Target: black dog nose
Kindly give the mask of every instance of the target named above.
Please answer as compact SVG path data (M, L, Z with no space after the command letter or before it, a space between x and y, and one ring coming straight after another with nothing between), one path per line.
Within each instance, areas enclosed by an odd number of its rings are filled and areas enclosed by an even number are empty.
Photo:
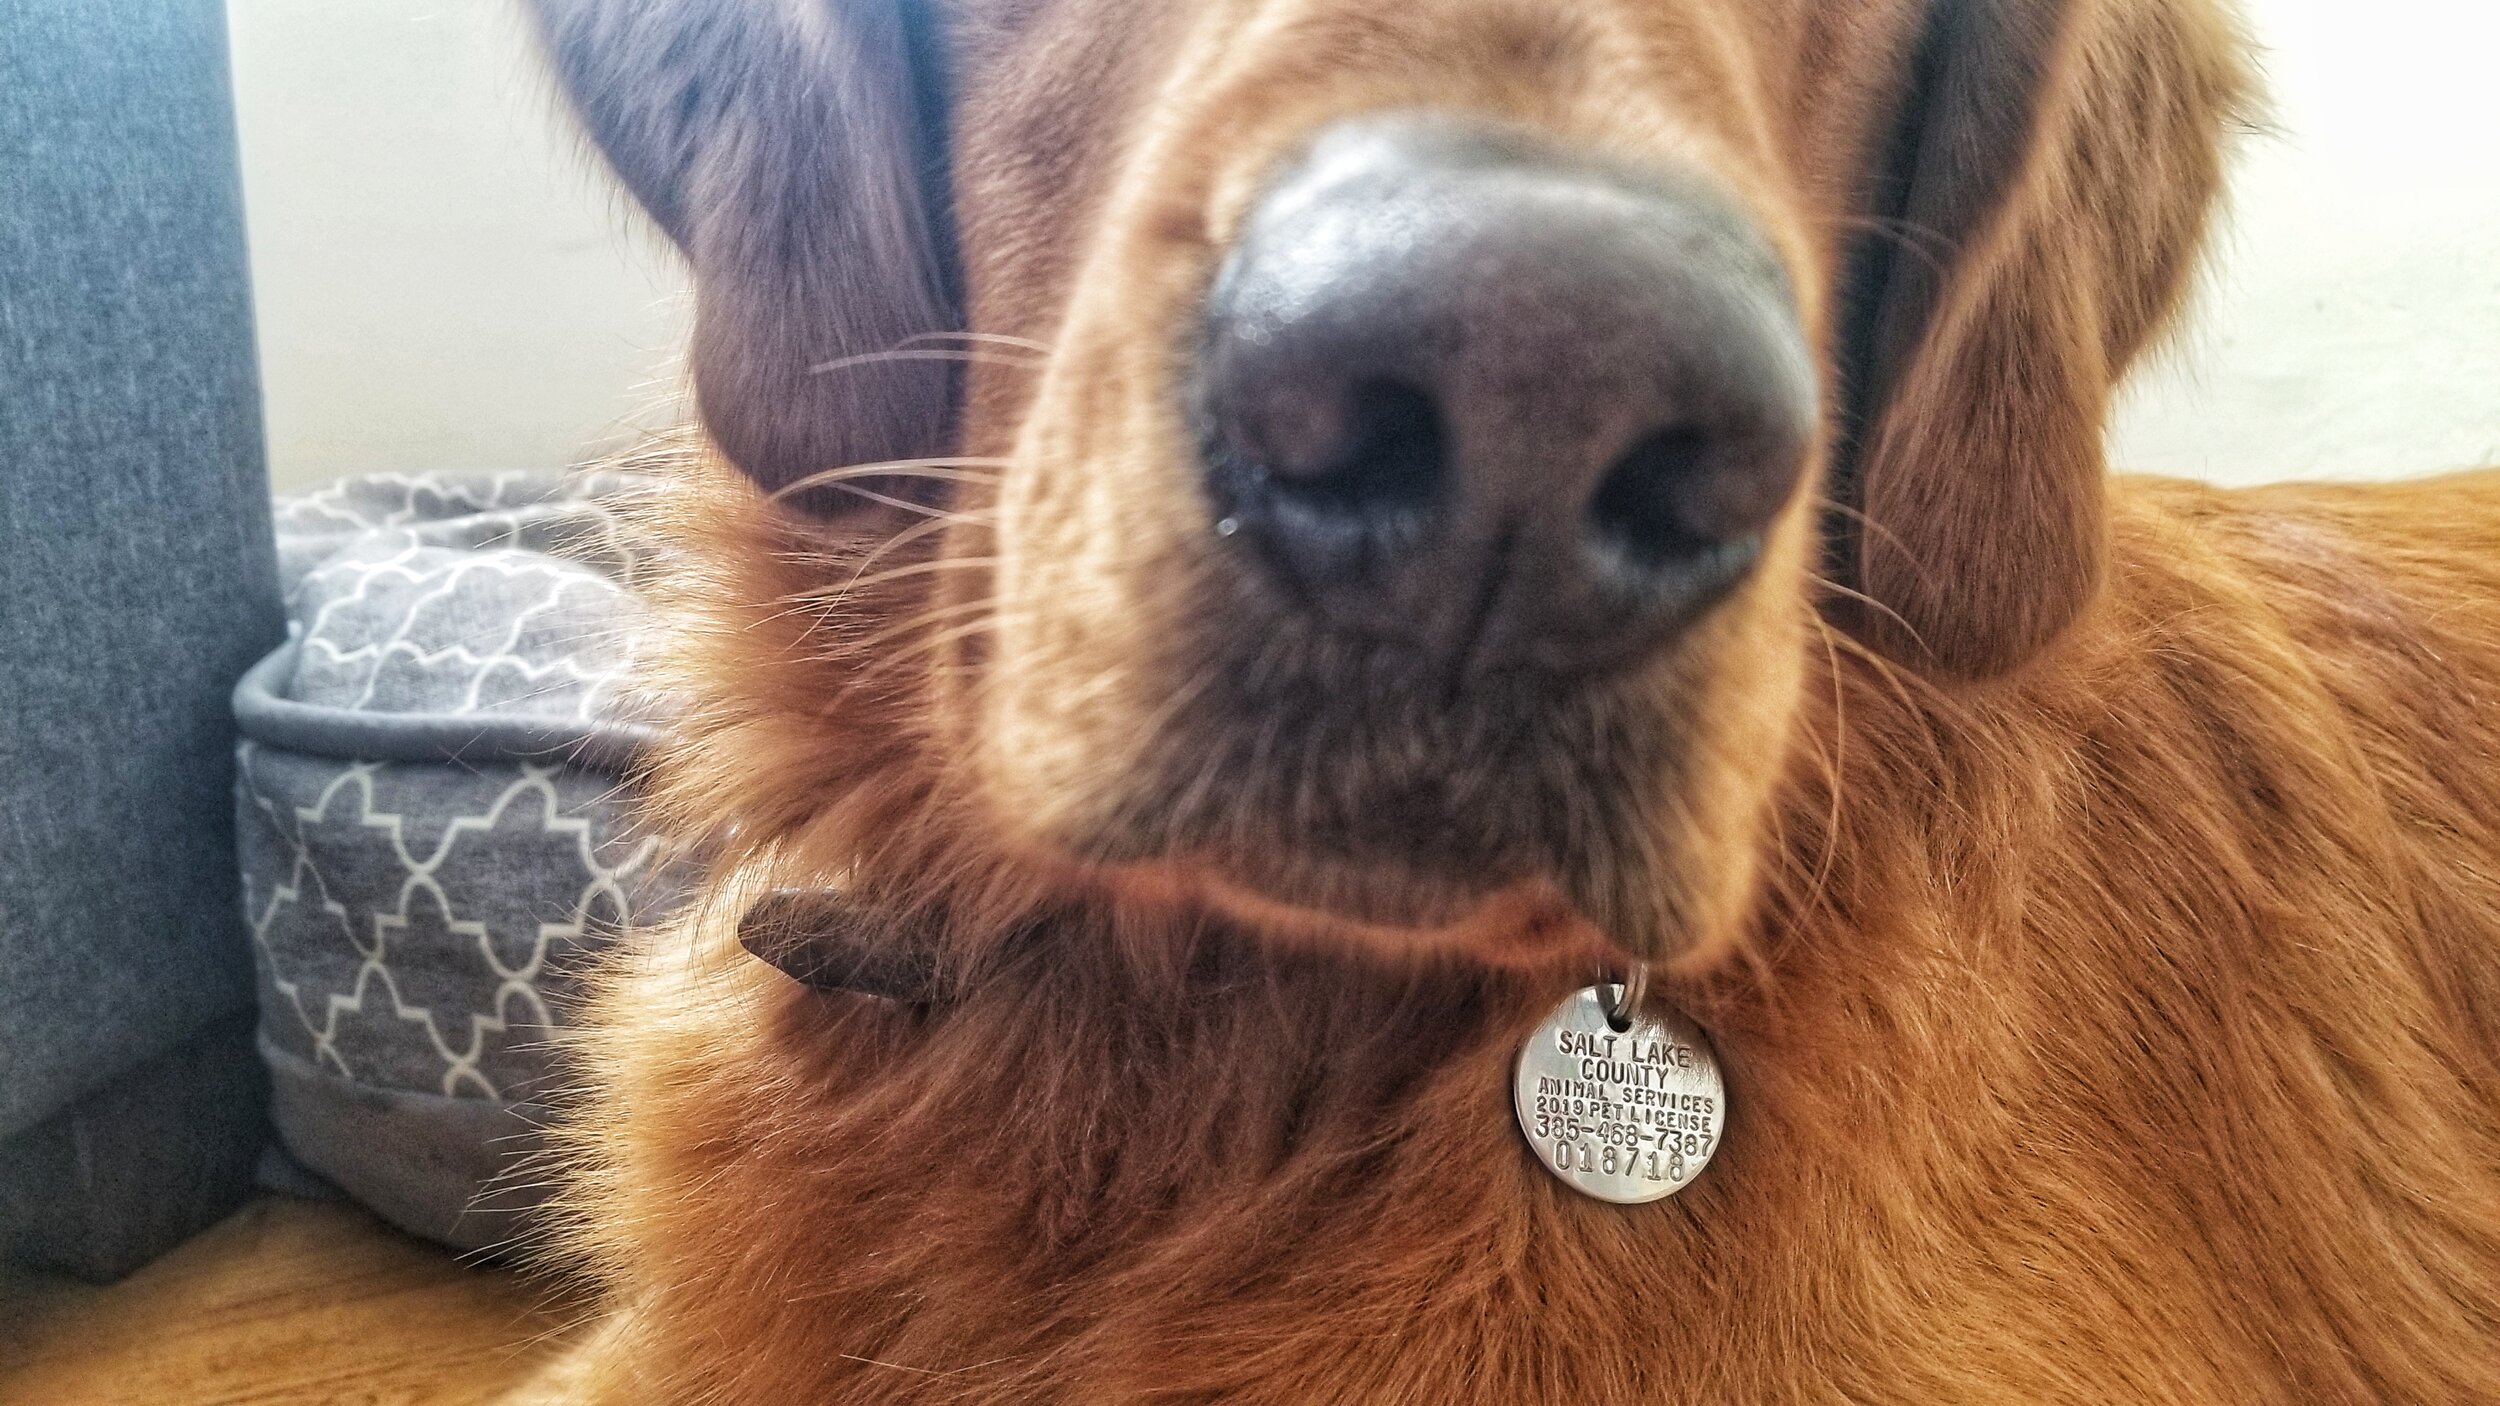
M1329 129L1254 207L1214 286L1194 392L1218 531L1265 561L1292 597L1336 627L1419 646L1449 667L1582 668L1626 657L1669 635L1742 579L1801 474L1817 415L1815 378L1782 268L1754 226L1701 186L1622 171L1459 119L1415 115L1361 119Z

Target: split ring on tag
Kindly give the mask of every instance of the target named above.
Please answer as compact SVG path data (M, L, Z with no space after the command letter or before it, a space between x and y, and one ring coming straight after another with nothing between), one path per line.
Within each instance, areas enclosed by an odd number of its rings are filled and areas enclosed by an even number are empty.
M1726 1100L1721 1075L1705 1033L1679 1012L1643 1004L1647 974L1637 965L1626 982L1582 988L1564 999L1530 1034L1517 1056L1513 1104L1522 1131L1540 1161L1568 1186L1591 1197L1618 1204L1639 1204L1669 1196L1693 1181L1716 1150L1725 1126Z
M1646 964L1634 964L1624 982L1610 986L1602 984L1593 989L1598 993L1601 1009L1611 1029L1619 1033L1628 1031L1634 1019L1646 1001L1649 976Z

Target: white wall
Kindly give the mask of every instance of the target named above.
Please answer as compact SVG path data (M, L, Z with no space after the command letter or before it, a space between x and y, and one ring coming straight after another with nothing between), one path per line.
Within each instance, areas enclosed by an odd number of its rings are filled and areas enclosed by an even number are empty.
M635 423L671 417L681 397L674 356L683 335L676 256L641 225L571 135L526 43L517 0L230 0L230 21L273 475L281 491L351 471L567 465L629 437Z
M2273 104L2274 133L2246 141L2234 182L2231 222L2213 248L2205 292L2176 346L2139 375L2116 421L2112 454L2124 466L2240 482L2275 477L2379 477L2500 462L2500 105L2493 100L2492 55L2500 49L2500 7L2483 0L2249 0Z
M673 353L683 332L679 269L573 143L521 39L517 0L230 0L274 472L283 488L354 470L575 463L681 403ZM2253 0L2250 10L2276 100L2276 133L2245 144L2231 221L2196 315L2172 352L2138 379L2115 425L2114 454L2123 465L2242 481L2266 477L2398 473L2500 460L2500 111L2491 103L2490 55L2500 51L2500 7L2474 0Z

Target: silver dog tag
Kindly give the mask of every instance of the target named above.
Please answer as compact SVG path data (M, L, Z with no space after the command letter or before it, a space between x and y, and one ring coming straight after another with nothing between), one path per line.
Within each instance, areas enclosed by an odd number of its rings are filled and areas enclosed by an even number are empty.
M1521 1129L1540 1160L1574 1190L1618 1205L1644 1203L1675 1193L1695 1178L1717 1148L1725 1123L1725 1089L1712 1051L1701 1029L1679 1013L1658 1006L1633 1011L1627 1028L1618 1032L1608 1020L1607 1005L1623 988L1588 987L1568 996L1534 1031L1518 1053L1513 1102Z

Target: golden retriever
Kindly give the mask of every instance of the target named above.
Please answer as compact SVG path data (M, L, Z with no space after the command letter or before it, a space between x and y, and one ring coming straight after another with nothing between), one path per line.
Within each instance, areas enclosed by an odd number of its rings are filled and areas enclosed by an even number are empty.
M716 859L690 916L635 943L594 1002L572 1208L613 1307L540 1396L577 1402L2500 1402L2500 479L2237 491L2107 474L2100 437L2113 385L2180 303L2250 82L2233 16L2202 0L533 0L546 50L597 146L693 268L693 380L705 434L665 512L683 558L665 598L684 738L652 778L661 815ZM1565 994L1637 968L1716 1045L1729 1097L1721 1146L1680 1195L1632 1207L1587 1199L1547 1172L1508 1107L1513 1056ZM740 928L769 892L823 895L825 944L925 973L925 991L791 978L813 937Z

